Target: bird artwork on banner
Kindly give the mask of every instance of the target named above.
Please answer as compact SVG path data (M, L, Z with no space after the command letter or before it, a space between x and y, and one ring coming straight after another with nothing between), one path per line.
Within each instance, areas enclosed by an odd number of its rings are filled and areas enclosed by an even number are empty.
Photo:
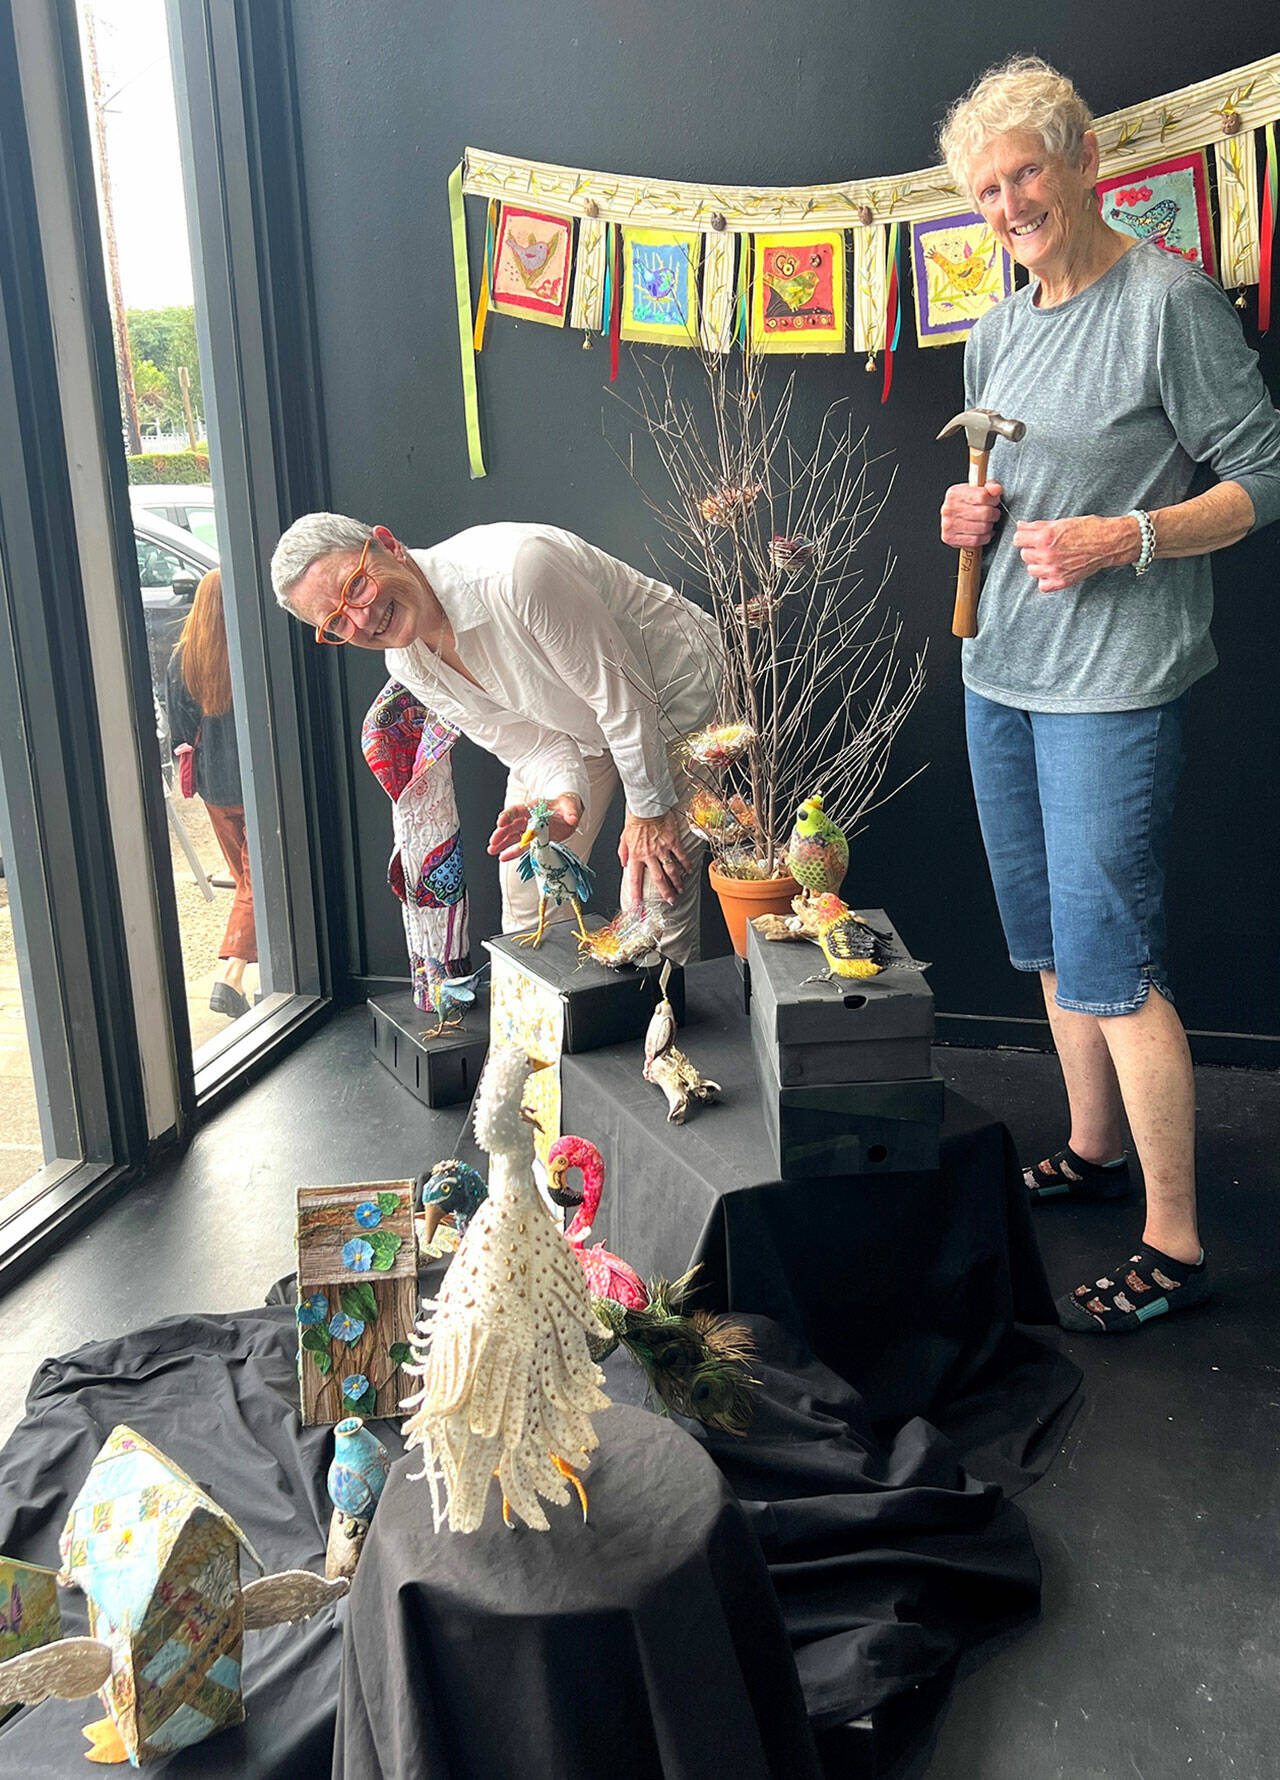
M841 828L825 814L822 795L815 794L802 802L797 810L786 857L787 868L805 893L806 897L839 892L847 871L849 854L848 842Z
M540 240L532 230L522 243L513 231L507 235L507 243L515 259L519 275L526 286L532 288L545 273L552 257L559 244L559 236Z
M1154 239L1163 243L1169 235L1177 219L1179 207L1173 199L1163 199L1137 215L1131 214L1114 207L1109 210L1109 217L1141 239Z
M567 847L549 838L550 810L546 800L538 800L530 808L528 825L518 844L525 850L518 864L518 874L523 882L536 881L539 897L538 923L533 933L523 936L519 944L540 947L545 933L548 907L558 907L566 902L573 906L580 942L589 945L590 939L582 919L582 905L590 896L594 873Z
M466 1011L474 1005L481 980L489 967L487 962L477 971L467 975L449 976L441 960L429 956L424 960L421 974L427 999L437 1018L436 1027L419 1035L424 1039L432 1039L461 1026Z
M533 1120L522 1105L525 1082L535 1066L521 1051L491 1051L476 1096L475 1135L490 1158L488 1197L473 1217L435 1300L424 1304L412 1345L419 1388L406 1402L405 1445L421 1448L435 1527L470 1533L481 1525L494 1476L501 1486L504 1520L513 1514L533 1530L546 1531L550 1525L541 1501L566 1505L574 1488L586 1517L588 1498L576 1471L585 1468L599 1440L591 1418L610 1404L590 1348L598 1329L579 1255L557 1226L540 1195L534 1172Z
M763 281L770 291L765 315L794 314L805 309L814 296L821 274L821 257L815 253L805 255L775 250L762 274ZM805 257L812 263L807 266L802 263Z

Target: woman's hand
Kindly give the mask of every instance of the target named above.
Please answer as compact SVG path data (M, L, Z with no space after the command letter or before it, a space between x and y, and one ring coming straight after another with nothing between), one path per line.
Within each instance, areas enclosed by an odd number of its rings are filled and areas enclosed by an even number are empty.
M1041 592L1050 593L1073 587L1102 570L1136 562L1141 548L1141 531L1137 519L1128 515L1116 518L1081 516L1035 522L1019 522L1015 530L1014 545Z
M954 548L982 548L990 542L999 519L1003 490L1001 484L990 482L979 486L964 484L954 485L947 490L941 509L941 535L943 543Z
M682 888L689 863L681 838L675 809L655 818L642 818L627 812L617 854L624 868L622 906L628 908L637 906L643 899L644 876L647 869L654 887L667 905L674 904Z
M501 813L487 847L488 855L498 854L502 862L507 862L520 856L522 850L519 842L529 826L530 806L525 803L506 807ZM582 803L576 794L569 793L547 800L550 808L549 839L565 843L577 828L582 816Z

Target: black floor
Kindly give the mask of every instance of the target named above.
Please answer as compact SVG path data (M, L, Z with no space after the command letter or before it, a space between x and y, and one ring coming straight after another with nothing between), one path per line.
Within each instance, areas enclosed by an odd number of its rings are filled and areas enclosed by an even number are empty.
M1280 1619L1276 1606L1280 1408L1280 1301L1276 1286L1280 1191L1272 1164L1280 1118L1280 1078L1248 1072L1198 1071L1204 1239L1218 1288L1212 1308L1155 1322L1134 1339L1046 1337L1066 1343L1085 1371L1085 1401L1052 1472L1023 1499L1046 1572L1043 1619L958 1680L937 1729L901 1767L903 1780L1271 1780L1280 1773ZM181 1161L137 1188L0 1302L0 1436L18 1419L27 1379L43 1357L190 1308L229 1310L260 1302L271 1282L293 1269L293 1188L309 1181L403 1178L451 1151L462 1113L425 1111L368 1054L365 1012L351 1009L205 1127ZM939 1050L936 1061L949 1082L1007 1120L1024 1155L1038 1155L1062 1138L1062 1094L1052 1059L1032 1054ZM1050 1276L1060 1290L1111 1267L1135 1245L1142 1213L1134 1205L1037 1211Z

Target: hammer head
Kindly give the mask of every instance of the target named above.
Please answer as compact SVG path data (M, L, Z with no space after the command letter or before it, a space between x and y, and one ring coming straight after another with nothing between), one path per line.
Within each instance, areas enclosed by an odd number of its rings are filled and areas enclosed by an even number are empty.
M994 410L973 408L959 413L948 422L937 436L939 440L964 430L970 450L989 452L998 436L1013 442L1021 441L1025 433L1025 423L1003 417Z

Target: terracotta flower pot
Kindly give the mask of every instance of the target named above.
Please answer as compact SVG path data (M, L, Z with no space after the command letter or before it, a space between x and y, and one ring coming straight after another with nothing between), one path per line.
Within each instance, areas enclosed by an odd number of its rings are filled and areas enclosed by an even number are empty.
M746 953L748 920L757 915L769 913L789 914L792 900L799 893L799 886L789 872L771 879L742 879L723 875L712 863L709 869L710 882L718 897L735 953L742 958Z

